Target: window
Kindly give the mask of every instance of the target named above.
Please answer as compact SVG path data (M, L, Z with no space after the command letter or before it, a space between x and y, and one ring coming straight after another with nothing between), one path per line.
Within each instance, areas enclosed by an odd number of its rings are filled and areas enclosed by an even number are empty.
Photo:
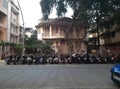
M55 32L58 33L58 27L56 25L55 30Z
M41 34L41 32L42 31L38 30L38 34Z
M115 36L115 32L114 33L113 31L111 35L113 39Z
M56 41L56 46L58 46L58 41Z
M6 0L2 0L3 3L2 4L3 8L7 10L8 10L8 1Z
M65 40L60 40L60 44L65 44Z

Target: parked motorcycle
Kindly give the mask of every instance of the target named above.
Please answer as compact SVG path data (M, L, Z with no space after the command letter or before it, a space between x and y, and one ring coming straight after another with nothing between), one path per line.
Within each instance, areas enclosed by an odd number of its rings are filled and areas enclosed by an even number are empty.
M5 59L6 64L9 65L12 63L12 58L8 57Z
M32 58L31 57L27 57L27 64L31 65L33 62Z

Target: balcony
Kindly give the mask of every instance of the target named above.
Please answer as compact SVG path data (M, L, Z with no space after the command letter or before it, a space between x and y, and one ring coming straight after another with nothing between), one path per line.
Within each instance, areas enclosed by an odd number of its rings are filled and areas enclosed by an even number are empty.
M56 34L58 33L50 35L49 33L44 33L46 34L42 34L42 39L65 39L65 35L63 34L60 35L60 33ZM82 39L83 39L83 36L81 35L78 36L80 37L69 35L69 38L72 39L79 39L77 38Z
M7 16L5 15L1 12L0 13L0 28L7 28Z
M11 19L11 24L17 27L19 27L19 25L16 21L12 20Z
M8 14L7 11L8 13L7 9L3 8L1 4L0 7L0 13L3 13L6 17Z
M64 39L66 37L64 36L42 36L42 39Z
M111 38L105 39L105 44L110 44L120 42L120 40L117 36L116 38Z
M15 36L19 36L19 32L18 34L17 29L11 29L11 35Z
M0 23L0 28L5 28L6 30L7 26Z
M117 37L112 39L112 43L120 42L120 37Z

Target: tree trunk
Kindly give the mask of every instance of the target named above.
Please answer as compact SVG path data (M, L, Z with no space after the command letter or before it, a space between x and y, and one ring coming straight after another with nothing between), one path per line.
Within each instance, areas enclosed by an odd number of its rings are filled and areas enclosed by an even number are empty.
M98 55L100 52L100 33L99 35L100 29L100 20L97 12L96 15L96 19L97 29L96 27L97 31L97 44L98 48L97 46L98 50Z
M74 25L76 20L76 14L77 16L76 11L77 13L76 5L76 3L77 5L76 0L73 0L74 11L73 16L73 20L70 24L65 32L65 35L67 43L68 47L67 45L68 49L67 47L68 51L68 54L71 54L70 48L71 49L70 47L72 46L70 46L71 44L69 36L69 32L71 28L73 28Z

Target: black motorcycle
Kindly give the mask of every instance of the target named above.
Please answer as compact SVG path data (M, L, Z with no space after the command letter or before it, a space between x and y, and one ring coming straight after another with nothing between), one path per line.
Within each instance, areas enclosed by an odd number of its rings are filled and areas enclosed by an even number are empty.
M5 59L7 65L13 64L13 55L11 55L9 56Z
M5 60L6 64L9 65L12 63L12 59L9 57L8 56Z

